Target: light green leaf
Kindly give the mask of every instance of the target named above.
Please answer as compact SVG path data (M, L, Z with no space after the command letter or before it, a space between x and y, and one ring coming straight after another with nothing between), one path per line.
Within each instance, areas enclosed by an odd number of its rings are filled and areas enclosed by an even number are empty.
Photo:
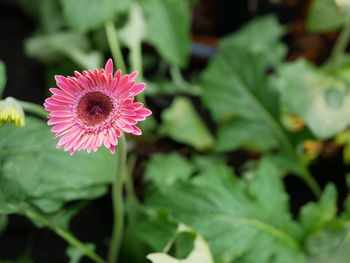
M201 235L200 235L196 233L191 229L184 225L180 224L178 228L177 233L189 232L193 232L197 235L194 241L194 247L190 254L184 259L177 259L165 253L154 253L147 255L147 258L154 263L214 263L210 250L207 244Z
M188 225L202 235L208 243L213 254L216 262L227 263L236 261L242 263L249 263L253 262L266 263L272 261L276 263L304 263L304 256L298 242L299 231L289 212L287 195L284 190L280 175L274 166L266 160L262 160L255 172L251 172L245 181L220 171L211 170L202 175L196 176L191 182L183 183L167 189L166 193L161 192L148 198L147 203L153 207L163 209L171 212L174 218Z
M0 213L3 214L16 212L23 201L38 206L43 212L52 213L60 209L65 202L80 199L91 199L96 198L104 194L107 190L107 186L112 180L115 168L114 165L114 157L108 151L101 149L96 153L89 154L80 152L72 156L62 150L55 149L56 140L51 139L51 134L47 125L40 121L34 118L27 117L25 128L18 128L12 125L5 125L0 128L0 157L2 161L0 180Z
M5 65L0 59L0 98L1 98L4 92L6 81L6 70Z
M349 89L350 85L341 77L336 77L336 75L329 75L319 70L310 63L303 60L298 60L297 62L291 63L281 68L277 86L281 96L283 104L293 113L303 117L309 127L316 136L321 139L326 139L332 137L350 124L350 100ZM350 67L343 69L336 74L342 75L350 72Z
M147 27L147 40L152 44L153 44L162 57L169 63L182 67L186 66L188 60L190 45L190 36L189 32L190 28L190 19L191 19L189 3L185 0L142 0L140 3L145 12Z
M320 232L316 233L309 238L306 243L306 249L308 253L308 258L307 263L348 263L350 256L350 228L329 227Z
M119 35L120 37L126 45L130 48L141 43L144 39L147 33L147 28L144 19L143 11L137 3L133 3L130 9L129 14L129 19L127 24L120 30L119 31Z
M214 143L213 137L203 122L193 106L189 98L181 97L176 97L170 107L162 112L162 123L161 132L176 141L183 143L188 144L194 147L198 150L205 150L213 147Z
M329 184L324 191L320 200L318 203L309 203L302 207L300 214L300 218L299 220L303 229L302 228L303 236L305 237L314 233L318 231L324 227L324 225L328 223L336 217L337 209L337 199L336 190L334 185Z
M277 146L275 138L271 137L271 129L265 124L258 122L253 122L243 119L235 119L231 121L220 126L217 134L218 138L217 147L216 145L218 151L230 151L238 149L243 146L249 149L261 151L267 150Z
M73 0L75 1L67 0L60 0L61 4L62 4L64 16L69 26L74 29L82 32L102 26L106 21L110 20L114 20L115 16L119 13L126 12L131 2L132 1L126 0Z
M192 173L194 169L193 165L190 162L180 155L176 153L172 153L168 154L157 154L153 155L150 161L148 162L145 174L145 179L152 182L161 189L162 187L175 185L174 184L179 181L184 181L189 178Z
M275 146L279 146L281 150L293 159L294 149L279 122L279 114L280 110L278 95L270 83L266 70L267 62L266 58L263 54L259 55L248 52L246 47L239 44L235 44L229 49L225 49L210 62L209 66L204 72L202 76L203 96L203 102L208 108L214 119L219 123L218 136L219 145L218 149L222 151L226 151L235 149L241 146L250 147L254 149L267 150ZM241 129L243 124L245 129ZM238 126L240 130L236 129Z
M63 56L67 57L83 68L90 68L88 69L100 68L102 64L102 54L96 51L90 51L89 41L84 35L76 33L68 32L58 32L53 34L37 36L33 36L26 40L25 47L26 52L28 55L46 63L48 63L59 60Z
M344 15L341 11L336 5L336 0L313 0L310 7L309 12L307 19L307 29L311 32L315 33L319 33L326 32L338 29L342 25L344 21Z
M130 9L128 22L118 33L120 37L130 50L129 56L129 60L132 67L131 71L138 71L140 76L137 76L142 78L142 71L143 67L142 62L142 52L141 48L142 42L146 36L146 30L147 30L144 18L143 10L141 8L137 3L133 3Z
M286 47L280 40L286 32L285 27L281 25L278 21L277 17L273 15L267 15L256 18L247 24L243 26L240 30L232 34L227 36L220 40L220 49L228 49L233 48L237 45L244 46L246 50L253 54L258 54L265 57L267 62L271 63L281 62L285 55L286 55L287 49ZM260 33L264 31L264 34Z

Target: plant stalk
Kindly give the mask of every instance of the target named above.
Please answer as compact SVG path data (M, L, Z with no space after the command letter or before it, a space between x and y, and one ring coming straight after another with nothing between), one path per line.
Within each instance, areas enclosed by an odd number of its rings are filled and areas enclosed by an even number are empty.
M34 103L23 101L17 100L17 101L23 109L25 111L39 116L45 118L47 118L48 114L48 112L41 106Z
M127 152L125 135L123 134L119 139L117 150L117 160L116 175L113 183L112 190L112 196L114 217L113 224L113 230L112 235L109 246L108 261L110 263L116 263L118 259L121 243L123 237L124 223L124 211L123 192L124 176L126 172L126 156Z
M105 261L93 251L73 236L72 234L65 230L53 224L43 216L37 212L31 209L25 209L23 213L24 215L33 220L41 223L52 230L59 236L69 243L71 245L76 247L82 251L87 256L95 262L100 263L105 263Z
M119 68L123 73L127 73L126 66L121 50L117 35L116 29L114 23L111 21L109 21L105 23L105 29L107 38L112 55L115 63L118 69Z

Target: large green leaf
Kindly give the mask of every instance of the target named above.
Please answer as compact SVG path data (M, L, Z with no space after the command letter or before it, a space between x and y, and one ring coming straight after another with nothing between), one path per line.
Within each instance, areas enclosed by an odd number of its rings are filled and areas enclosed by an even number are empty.
M51 213L60 209L64 202L79 199L92 199L102 195L107 191L106 187L112 180L115 169L114 164L114 156L108 153L108 151L101 149L96 153L78 153L72 156L62 150L57 150L55 147L56 140L51 139L51 134L46 124L39 120L27 116L25 128L19 128L13 125L5 125L0 128L0 158L1 162L0 191L0 214L16 212L22 202L26 202L39 207L42 211Z
M26 53L30 56L47 63L56 61L63 56L69 57L70 59L83 68L88 68L92 69L101 67L102 63L102 55L97 51L91 51L88 39L84 35L76 33L68 32L58 32L53 34L33 36L27 39L25 45Z
M170 107L162 112L162 123L161 132L166 135L178 142L188 144L194 147L199 150L204 150L212 148L214 145L214 139L210 132L196 111L190 99L183 97L176 97Z
M190 28L190 9L188 1L184 0L141 0L140 3L145 12L145 16L147 25L147 38L149 42L155 46L157 50L164 59L171 64L183 67L187 64L190 45L190 36L189 32Z
M113 20L117 13L128 11L127 10L131 1L127 0L73 0L75 1L67 0L60 0L62 5L65 18L69 26L76 30L81 31L87 31L98 27L102 25L108 20Z
M250 173L248 178L243 180L219 171L211 170L194 178L191 182L183 183L160 192L150 197L147 202L151 206L170 211L176 219L188 225L200 233L208 243L215 258L215 262L226 263L236 260L241 263L256 262L263 263L267 262L284 263L295 263L304 262L304 256L297 240L299 232L288 211L288 199L283 187L279 173L269 161L263 160L259 165L256 172Z
M145 174L145 179L154 183L157 187L161 188L165 186L170 186L174 184L181 179L183 181L189 178L193 171L193 165L183 157L181 155L174 153L169 154L159 154L153 155L150 161L148 162Z
M307 251L309 255L307 263L348 263L350 256L350 228L329 227L329 228L314 234L307 240L306 247Z
M309 203L302 207L300 214L300 222L303 230L302 230L304 238L311 234L315 233L324 227L328 223L336 217L337 208L336 197L336 188L332 185L328 185L323 194L319 202L317 203Z
M307 27L309 31L316 33L320 33L329 31L337 29L343 24L344 20L344 15L341 11L337 6L335 0L313 0L310 7L309 12L307 19Z
M277 87L281 95L283 104L293 113L303 117L309 127L316 136L322 139L330 138L342 130L350 124L350 97L349 93L350 89L349 80L350 66L342 67L332 75L325 73L318 69L310 63L304 60L299 60L296 62L288 64L280 69Z
M202 76L203 96L203 101L210 111L214 119L219 124L217 149L221 151L233 150L241 146L261 150L267 150L279 146L283 151L293 155L293 148L279 122L279 98L271 84L269 78L268 68L281 62L285 52L285 46L278 41L284 33L284 29L273 16L265 16L255 20L236 33L226 38L221 41L219 54L212 60ZM262 38L258 32L266 32Z
M4 63L0 60L0 98L1 98L5 88L6 80L6 71Z
M220 49L227 49L234 48L238 44L245 47L247 51L265 57L267 62L272 64L273 63L280 62L282 58L286 55L287 50L284 44L280 41L279 41L286 32L285 27L280 24L276 16L272 15L267 15L256 18L247 24L243 26L240 30L229 35L220 40ZM264 31L264 34L260 33Z

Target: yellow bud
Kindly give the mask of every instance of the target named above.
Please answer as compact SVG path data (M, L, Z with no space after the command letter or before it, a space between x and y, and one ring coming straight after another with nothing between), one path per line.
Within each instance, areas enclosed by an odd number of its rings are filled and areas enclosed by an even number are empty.
M17 101L17 100L11 97L9 97L3 100L0 100L0 125L1 125L5 123L13 123L18 126L23 127L25 124L25 117L23 109Z

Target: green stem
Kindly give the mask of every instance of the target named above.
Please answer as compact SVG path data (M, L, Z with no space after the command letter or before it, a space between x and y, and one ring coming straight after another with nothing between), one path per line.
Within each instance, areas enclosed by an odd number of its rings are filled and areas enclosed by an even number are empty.
M114 212L113 229L112 236L110 241L108 257L108 263L116 263L118 258L120 248L123 235L124 223L124 213L123 190L124 176L126 172L126 156L127 152L125 135L123 134L119 139L117 150L117 161L116 174L113 185L112 190L113 212Z
M20 104L24 111L31 113L32 113L41 117L46 118L47 118L48 112L41 106L34 103L17 100L19 104Z
M131 47L130 54L130 60L132 71L136 71L138 72L137 81L142 82L143 80L143 72L142 53L142 44L141 42L137 42ZM137 100L145 105L146 105L146 102L144 93L141 93L137 95Z
M350 16L345 19L344 25L337 39L329 59L325 67L326 67L327 70L332 70L336 68L339 64L341 57L343 54L349 42L350 36Z
M107 38L112 55L117 68L121 69L123 73L126 73L126 67L124 59L121 50L118 40L116 29L114 23L111 21L109 21L105 23L105 29Z
M33 220L39 222L52 230L59 236L65 240L71 245L76 247L86 254L87 256L95 262L100 263L105 263L105 261L93 251L86 246L81 242L75 238L72 234L65 230L53 224L43 216L37 212L31 209L25 209L23 213L24 215Z

